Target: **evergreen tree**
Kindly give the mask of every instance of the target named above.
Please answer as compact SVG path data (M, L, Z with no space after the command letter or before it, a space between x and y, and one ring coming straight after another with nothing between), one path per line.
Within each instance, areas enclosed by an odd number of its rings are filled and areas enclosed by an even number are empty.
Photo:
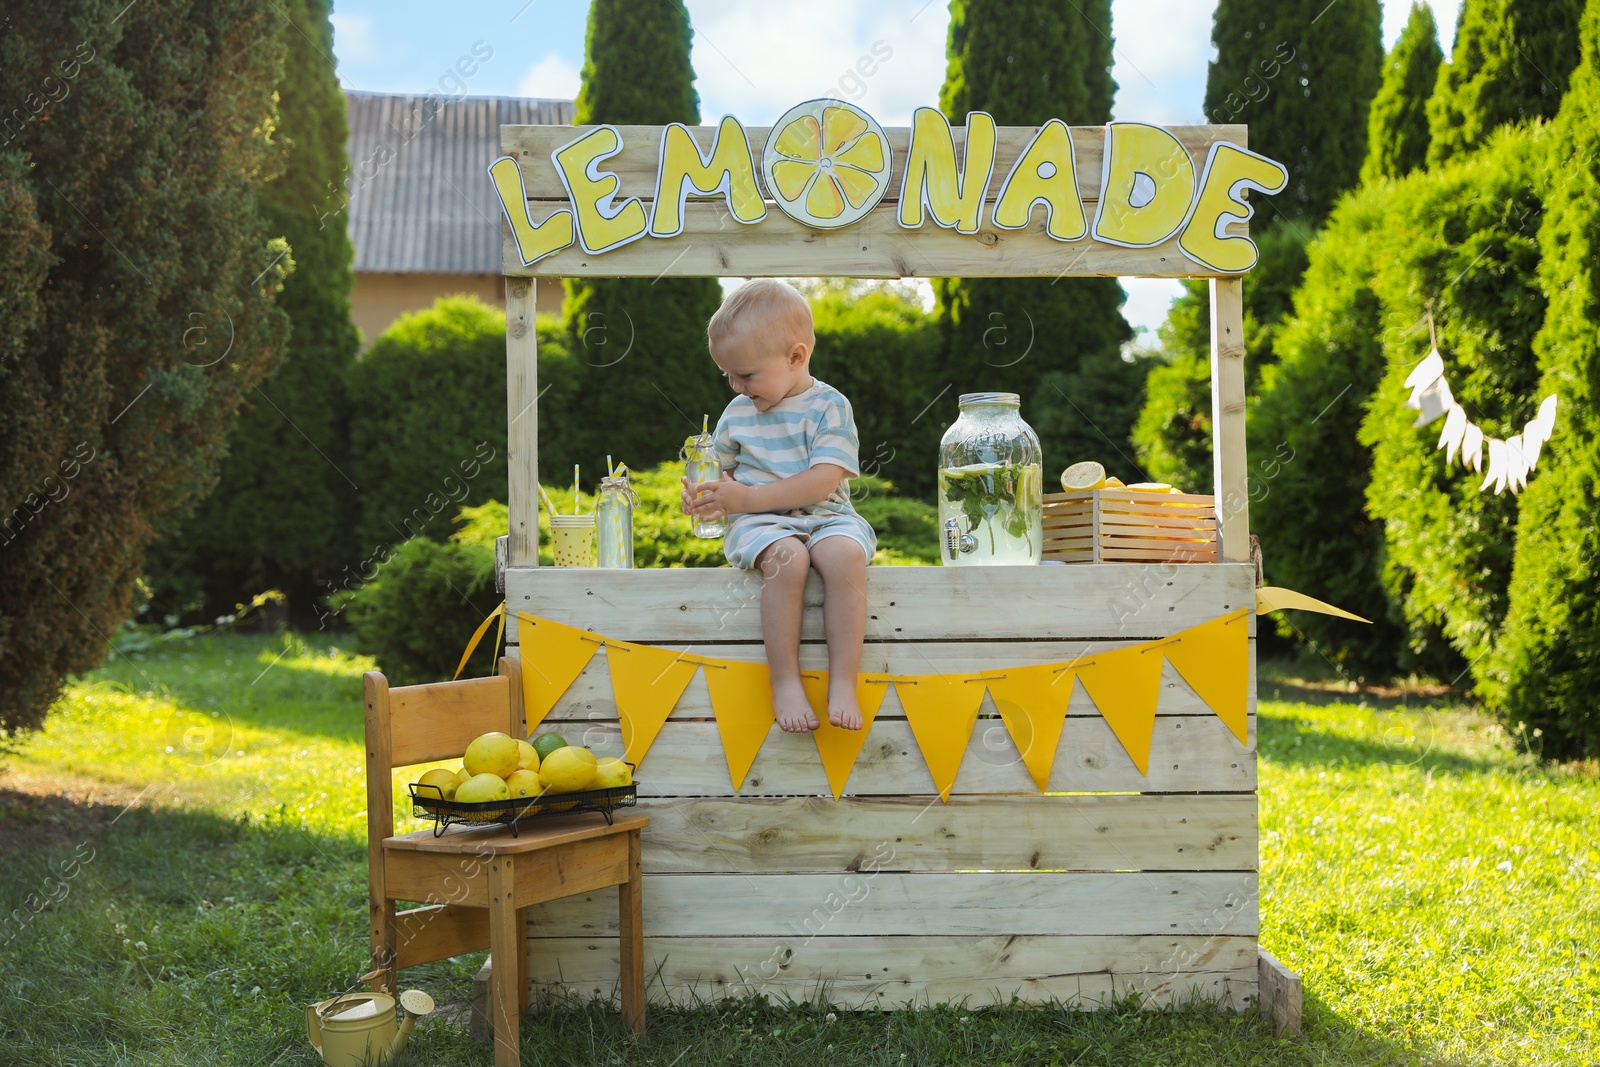
M283 363L270 379L251 392L230 435L219 483L170 545L159 545L150 572L173 598L202 596L208 616L223 612L268 587L286 591L293 620L309 623L319 590L339 568L360 558L354 537L357 497L348 439L348 377L360 339L349 312L353 253L340 191L348 168L346 102L329 58L333 50L329 0L285 0L285 16L278 23L285 56L275 140L281 151L278 177L264 188L262 197L269 226L288 240L297 266L277 302L291 320ZM215 341L198 350L206 360L220 354Z
M1289 171L1289 186L1270 201L1269 219L1275 211L1317 223L1328 214L1339 194L1355 184L1366 152L1368 111L1380 81L1383 58L1380 0L1345 0L1331 5L1324 0L1218 0L1211 37L1219 53L1208 72L1204 111L1212 123L1248 123L1250 148L1282 163Z
M1437 450L1443 420L1414 429L1415 412L1403 406L1410 393L1402 383L1430 348L1430 313L1452 393L1486 434L1502 439L1518 434L1537 409L1537 371L1531 346L1546 317L1546 300L1538 284L1543 152L1540 127L1498 130L1479 150L1400 181L1388 189L1387 234L1377 251L1372 285L1385 314L1381 341L1387 374L1369 400L1359 436L1371 451L1371 478L1366 488L1367 514L1383 524L1385 551L1382 579L1388 596L1405 617L1412 649L1435 674L1454 679L1468 662L1485 665L1505 614L1520 496L1478 489L1483 479ZM1441 632L1462 658L1434 653ZM1346 412L1329 413L1343 429Z
M943 375L927 383L925 403L946 386L949 390L908 435L905 447L931 457L939 435L956 414L955 398L964 391L1003 390L1021 394L1023 415L1040 434L1047 472L1088 457L1112 463L1131 449L1127 441L1139 401L1142 370L1122 359L1121 348L1133 336L1121 313L1123 295L1115 278L946 279L936 281L944 339ZM970 110L991 113L999 126L1036 126L1057 117L1071 125L1095 125L1109 120L1113 96L1110 0L1093 0L1068 7L1046 0L952 0L941 108L952 125L963 125ZM1125 402L1110 407L1097 402L1109 388ZM905 488L921 488L913 479L902 479Z
M1209 68L1204 110L1212 123L1248 123L1250 148L1285 164L1290 176L1288 188L1274 198L1256 197L1252 233L1262 258L1244 280L1247 387L1254 388L1262 368L1276 360L1275 339L1307 264L1306 244L1341 192L1355 184L1366 147L1367 113L1380 78L1382 55L1379 0L1358 0L1330 6L1313 0L1219 0L1211 34L1219 55ZM1151 370L1145 404L1133 432L1138 455L1149 476L1197 492L1209 492L1212 480L1209 356L1209 285L1193 280L1176 302L1160 334L1166 363Z
M706 324L721 302L721 287L715 278L664 278L568 279L565 311L570 350L579 372L578 393L587 410L573 442L589 471L600 471L607 453L639 470L676 456L686 434L699 431L703 413L713 421L733 396L707 352ZM590 6L581 89L575 107L574 123L663 124L674 121L694 125L701 119L690 58L692 28L682 0L657 0L646 5L622 0L593 0Z
M1189 279L1183 295L1176 299L1159 333L1164 361L1151 368L1146 385L1146 397L1132 436L1148 479L1167 482L1189 492L1211 493L1213 480L1210 363L1209 282ZM1292 295L1306 268L1306 226L1288 218L1262 227L1252 235L1261 256L1255 268L1243 278L1246 390L1253 392L1262 369L1276 361L1276 338L1292 308Z
M1492 130L1503 124L1554 115L1579 56L1578 23L1584 0L1463 0L1451 62L1440 68L1436 86L1427 106L1431 136L1427 158L1431 165L1481 144Z
M1294 298L1294 313L1286 319L1276 340L1278 362L1265 368L1248 419L1251 523L1260 536L1268 582L1300 590L1374 621L1370 627L1307 612L1279 618L1279 627L1305 639L1321 654L1353 674L1376 679L1390 676L1405 636L1399 619L1392 618L1381 580L1383 528L1363 511L1363 494L1369 478L1370 454L1356 440L1363 404L1383 376L1382 309L1370 283L1384 237L1386 194L1380 187L1364 187L1342 200L1322 234L1309 246L1309 265Z
M242 400L273 366L287 323L271 302L293 260L260 219L256 190L275 164L270 142L281 61L278 15L252 0L85 0L70 4L9 4L0 18L0 100L15 111L0 116L7 145L0 159L0 258L0 623L0 736L39 724L65 676L94 668L127 617L153 528L179 514L212 485L226 430ZM198 328L216 345L232 334L227 360L195 357Z
M1555 435L1544 446L1521 503L1506 621L1492 655L1478 672L1479 689L1489 707L1503 711L1524 728L1527 744L1548 757L1600 756L1600 716L1594 696L1600 689L1600 541L1595 502L1600 492L1600 316L1600 62L1600 0L1590 0L1581 23L1582 62L1562 103L1554 131L1555 185L1547 197L1539 241L1542 253L1540 279L1549 302L1545 323L1534 345L1541 375L1537 396L1558 395Z
M1382 83L1371 105L1368 123L1368 147L1360 178L1364 182L1403 176L1426 163L1429 140L1427 108L1443 57L1431 8L1426 3L1414 2L1406 25L1395 46L1384 60Z

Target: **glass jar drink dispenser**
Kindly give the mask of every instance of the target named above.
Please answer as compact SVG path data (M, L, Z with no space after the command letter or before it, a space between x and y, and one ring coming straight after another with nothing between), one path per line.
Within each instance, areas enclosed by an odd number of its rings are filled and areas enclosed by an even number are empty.
M1002 565L1039 563L1042 549L1042 453L1037 435L1021 417L1017 393L970 393L959 396L960 415L945 433L940 445L938 514L941 562L946 565Z

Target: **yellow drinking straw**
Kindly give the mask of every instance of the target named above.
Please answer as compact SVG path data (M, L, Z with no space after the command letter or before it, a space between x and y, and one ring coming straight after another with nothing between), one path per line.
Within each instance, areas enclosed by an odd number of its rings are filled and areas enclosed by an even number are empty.
M708 434L708 414L703 414L702 433L702 437Z
M615 473L614 466L612 461L612 457L609 453L607 456L607 463L608 477L613 477Z
M545 506L548 515L552 516L556 514L556 509L544 486L539 485L539 494Z
M579 465L574 463L574 480L573 484L574 500L574 515L580 514L579 507L580 503L579 498L580 487L579 470Z

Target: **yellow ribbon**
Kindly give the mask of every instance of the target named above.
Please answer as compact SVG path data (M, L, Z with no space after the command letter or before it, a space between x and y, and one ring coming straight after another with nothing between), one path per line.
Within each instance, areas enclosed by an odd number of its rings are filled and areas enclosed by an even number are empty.
M498 660L505 628L505 605L501 604L483 620L471 638L453 676L452 681L459 678L466 665L485 633L490 623L498 617L499 623L494 647L496 653L495 657L496 673L498 672Z

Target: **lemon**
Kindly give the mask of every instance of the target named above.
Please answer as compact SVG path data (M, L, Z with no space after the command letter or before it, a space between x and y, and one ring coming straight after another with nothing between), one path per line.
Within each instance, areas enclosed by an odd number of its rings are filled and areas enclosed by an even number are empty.
M1170 484L1157 482L1141 482L1125 486L1129 491L1160 493L1173 493L1173 488Z
M624 760L614 757L608 757L598 761L592 788L612 788L629 785L632 781L632 769Z
M888 190L890 178L890 151L888 139L879 124L860 108L839 100L811 100L790 110L774 124L763 154L763 170L767 186L781 210L796 220L816 228L838 228L859 220L881 201Z
M567 747L567 743L560 735L552 733L546 733L533 740L532 745L541 762L549 757L550 753L560 748Z
M474 803L508 799L509 795L506 780L494 773L477 773L457 789L455 800L466 803Z
M449 800L454 798L460 783L455 773L445 768L434 768L425 772L416 783L420 787L436 787L444 799ZM419 788L416 795L422 798L436 798L432 788Z
M1073 464L1064 470L1060 479L1063 490L1068 491L1095 490L1105 486L1107 479L1103 465L1094 461L1084 461Z
M463 758L463 766L469 774L475 776L487 773L503 777L518 769L519 752L515 740L503 732L491 732L479 736L470 743Z
M533 746L519 738L516 742L519 755L517 769L536 772L541 762L541 758Z
M1125 483L1115 476L1108 476L1101 488L1108 489L1115 488L1119 489L1126 488Z
M456 771L457 785L463 784L473 776L466 770L464 765Z
M510 797L515 798L542 795L543 789L538 774L529 769L519 769L504 779Z
M590 788L596 775L598 761L590 750L581 747L567 746L553 751L543 759L539 773L540 782L552 793L561 793L580 791Z

